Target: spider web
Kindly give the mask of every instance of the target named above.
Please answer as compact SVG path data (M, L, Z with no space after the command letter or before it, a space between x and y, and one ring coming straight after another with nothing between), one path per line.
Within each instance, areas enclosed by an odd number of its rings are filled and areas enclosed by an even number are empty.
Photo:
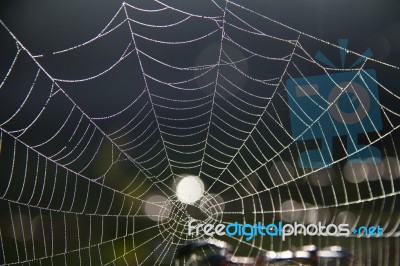
M248 223L261 222L348 223L352 226L379 225L385 228L385 238L298 236L283 241L272 237L256 237L249 242L242 236L220 238L234 246L234 255L254 256L264 250L282 250L306 244L312 244L322 247L333 244L343 245L364 262L375 265L398 265L399 223L398 203L400 167L397 154L399 118L398 67L374 59L304 33L272 19L236 1L208 1L203 9L193 10L155 0L147 3L123 4L103 30L92 39L67 49L34 55L2 21L1 34L13 51L12 60L4 60L7 70L0 85L0 166L1 180L0 193L2 212L0 239L3 264L8 265L171 265L177 248L189 241L205 238L187 235L187 223L192 217L211 224L235 222ZM335 73L354 73L353 79L361 77L367 90L372 83L379 90L379 99L375 97L370 101L378 104L383 126L359 135L359 139L364 145L348 153L345 147L359 140L343 137L333 120L325 120L333 104L318 96L328 107L319 106L321 114L302 122L307 126L303 133L294 137L289 112L304 108L289 104L292 95L288 92L287 81L302 79L309 83L309 76L324 75L342 90L334 101L343 96L349 84L342 88L333 78ZM319 136L316 129L334 128L337 132L330 162L315 168L301 168L298 162L299 154L310 145L316 149L326 138ZM192 204L184 204L176 194L177 183L187 176L198 176L206 186L202 199ZM328 67L313 57L318 50L337 57L344 49L349 61L361 60L356 67ZM361 153L371 153L369 163L352 162L347 159ZM373 156L372 147L378 147L382 154L382 160ZM321 142L302 139L311 132ZM371 76L367 69L376 69L378 79ZM313 103L316 98L305 96Z

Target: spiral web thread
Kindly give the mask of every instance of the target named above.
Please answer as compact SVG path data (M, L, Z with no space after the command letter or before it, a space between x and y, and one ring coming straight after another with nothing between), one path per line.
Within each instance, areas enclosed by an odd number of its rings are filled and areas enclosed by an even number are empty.
M14 56L0 85L2 112L0 119L0 148L1 182L0 193L2 212L0 239L3 265L81 264L86 265L172 265L176 249L188 241L205 238L187 235L187 223L195 213L203 213L200 219L205 223L225 223L236 221L243 223L288 221L335 223L346 222L353 225L379 225L385 228L385 238L352 237L345 240L332 237L298 237L284 241L266 237L248 241L242 236L222 238L234 247L234 255L253 256L264 250L279 250L310 243L322 247L332 244L343 244L361 259L373 265L373 249L378 251L378 265L397 265L400 257L390 255L398 246L399 227L398 204L400 165L397 158L399 115L397 82L382 82L370 76L367 69L377 69L398 75L399 68L346 49L347 57L356 60L362 58L361 64L351 69L327 67L314 58L314 47L339 54L344 48L317 38L278 22L236 1L219 2L211 0L203 13L196 13L158 1L130 4L124 3L100 33L90 40L67 49L34 56L2 21L2 34L15 43ZM364 152L373 146L381 147L382 159L367 163L351 163L346 159L362 150L346 155L346 142L342 137L336 140L342 154L323 167L303 170L298 164L298 157L307 142L291 134L289 119L290 104L285 81L294 78L308 79L309 73L325 75L337 85L330 76L339 72L351 72L356 77L368 77L379 90L380 99L370 99L378 103L384 127L364 134ZM175 194L177 183L187 175L199 176L205 185L204 197L192 206L182 203ZM70 72L63 70L69 59L85 58L92 48L99 52L91 62L73 66L78 70ZM328 106L319 117L304 122L311 131L316 124L323 129L326 122L320 121L333 105L322 98ZM101 104L107 103L104 109L95 109L89 101L98 97ZM108 44L117 42L116 48L108 53Z

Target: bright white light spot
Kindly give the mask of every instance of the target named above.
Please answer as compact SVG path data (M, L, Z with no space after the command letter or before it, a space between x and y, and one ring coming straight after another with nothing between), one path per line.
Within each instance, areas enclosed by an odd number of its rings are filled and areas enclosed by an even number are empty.
M204 192L204 184L199 177L195 176L186 176L181 179L177 185L176 190L176 194L178 198L182 203L191 204L195 203L197 201L203 196Z
M170 206L168 202L166 197L159 195L153 195L147 199L144 208L144 210L149 219L153 220L154 221L162 221L168 218L168 217L170 213Z

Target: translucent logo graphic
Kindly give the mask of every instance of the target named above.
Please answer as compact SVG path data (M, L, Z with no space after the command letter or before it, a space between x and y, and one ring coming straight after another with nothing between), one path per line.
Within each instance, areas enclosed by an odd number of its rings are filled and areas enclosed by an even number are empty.
M369 48L363 55L350 66L349 70L344 70L338 73L289 79L286 83L290 113L290 118L293 137L299 140L319 140L319 147L315 149L308 149L300 154L298 161L299 166L303 168L315 168L330 167L333 161L333 137L340 136L346 136L346 145L347 159L352 162L379 162L382 154L378 148L360 144L357 136L363 133L376 132L382 129L382 121L380 111L378 89L376 81L376 73L374 69L351 70L373 54ZM347 40L338 40L341 50L342 68L344 68L347 43ZM317 60L333 68L337 68L329 59L319 51L316 56Z

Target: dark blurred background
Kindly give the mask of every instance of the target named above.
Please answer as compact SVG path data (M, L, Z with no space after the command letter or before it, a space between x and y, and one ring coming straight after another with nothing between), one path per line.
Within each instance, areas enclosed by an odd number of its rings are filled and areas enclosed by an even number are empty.
M113 262L123 265L122 254L131 266L143 261L143 265L171 264L176 247L185 243L184 225L176 222L187 214L205 219L197 207L183 206L175 197L173 179L186 174L198 175L199 167L181 170L179 162L190 162L202 159L202 154L192 155L168 152L169 157L178 162L165 172L166 161L149 170L142 170L153 166L132 164L129 159L137 159L160 140L160 134L152 135L147 144L126 155L119 154L111 142L103 139L101 130L109 134L126 125L135 114L150 108L141 96L145 85L135 52L104 75L84 82L66 82L61 80L79 80L102 72L119 58L132 39L127 25L85 46L58 55L53 52L73 47L97 36L121 7L122 1L105 1L3 0L0 5L0 18L8 28L36 59L65 92L56 94L49 103L44 115L29 132L18 137L20 128L27 126L46 102L52 83L48 76L40 71L35 92L23 111L1 127L9 133L3 133L0 162L2 206L0 222L5 263L26 261L27 265L69 264L98 265ZM359 257L359 265L393 264L391 259L399 255L398 225L399 217L399 201L396 196L399 189L398 159L387 159L393 174L384 181L349 182L345 175L346 161L341 161L331 169L310 176L296 168L297 144L292 146L255 174L245 179L252 166L240 161L216 183L205 174L200 176L209 192L220 195L211 206L215 208L216 221L305 221L346 222L361 225L365 223L386 225L396 237L381 239L341 239L322 237L295 237L285 242L275 239L258 239L250 246L237 239L223 239L236 246L238 255L254 255L262 249L284 249L311 243L321 247L334 244L343 245ZM300 43L313 56L320 50L340 66L339 50L321 41L337 44L337 39L349 39L349 49L361 54L370 47L374 59L400 66L400 2L385 0L327 1L258 1L232 1L316 38L301 36ZM137 44L141 51L171 65L184 67L216 64L221 35L218 30L214 35L186 46L159 44L137 37ZM30 56L23 54L22 62L0 93L0 122L4 123L15 112L28 92L38 70ZM153 29L135 24L134 32L155 39L170 41L195 38L217 29L218 23L206 18L200 18L189 25L170 29ZM380 88L381 104L399 113L397 91L400 86L399 70L376 62L368 62L366 68L375 68L379 80L389 91ZM242 45L267 56L282 57L291 52L292 46L246 35L227 27L226 33ZM231 11L269 35L295 40L299 36L297 32L229 4ZM245 74L266 79L280 76L285 66L279 62L248 60L240 66ZM207 17L221 16L221 11L210 1L169 0L161 2L189 13ZM159 96L185 100L212 95L214 86L191 92L175 90L148 78L149 91ZM171 82L192 78L197 75L160 66L142 55L143 68L150 76ZM15 41L2 26L0 32L0 80L4 79L16 53ZM186 15L176 12L153 14L131 9L127 15L134 20L156 25L176 22ZM235 71L223 67L221 73L232 78L236 85L264 97L271 97L271 89L242 78ZM399 133L395 131L375 144L388 158L397 158ZM282 99L277 98L273 118L278 116L289 133L290 125L284 89L281 85ZM157 116L175 119L207 112L209 105L181 113L156 107ZM175 138L163 133L161 140L174 143L189 144L204 140L207 132L186 138ZM225 40L224 46L231 59L242 60L249 54ZM150 115L128 137L152 132L154 116ZM215 80L214 70L197 81L190 82L187 87L201 87ZM296 58L305 76L321 74L321 70ZM118 119L100 120L94 119L117 113L136 99L140 100ZM399 124L398 115L391 114L384 122L383 135ZM143 9L157 9L162 5L152 1L126 1ZM269 126L284 144L290 141L273 121ZM310 206L332 206L318 213L302 210ZM245 115L224 104L228 111L245 121L251 121ZM203 171L214 177L221 174L220 170L205 166ZM188 127L209 122L207 116L197 121L184 122ZM27 149L55 136L49 144L37 147L34 151ZM288 185L281 184L302 174L308 176ZM125 17L122 10L110 27L116 26ZM223 143L234 146L238 143L221 134ZM338 158L343 158L343 152L337 144L334 151ZM266 158L274 157L275 151L265 148ZM272 148L284 149L270 137ZM276 211L286 209L300 209L289 214ZM227 21L238 23L232 14L227 14ZM173 127L181 124L158 118ZM293 77L301 76L294 68L290 68ZM219 88L223 98L234 99ZM353 55L348 55L349 64L358 58ZM325 185L320 176L332 178ZM238 128L244 126L236 121L230 124ZM117 145L130 140L122 138L116 141ZM167 219L156 217L165 211ZM224 7L224 1L217 0L216 4ZM171 130L172 134L183 134L178 130ZM272 193L265 188L277 187ZM157 105L166 102L153 99ZM81 121L82 109L87 115ZM246 160L251 164L254 160L249 156ZM284 175L277 181L275 175ZM224 102L217 96L218 104ZM103 190L103 185L113 188ZM368 200L375 196L382 199ZM147 176L159 176L153 180ZM65 153L57 154L66 147ZM219 133L214 127L211 132Z

